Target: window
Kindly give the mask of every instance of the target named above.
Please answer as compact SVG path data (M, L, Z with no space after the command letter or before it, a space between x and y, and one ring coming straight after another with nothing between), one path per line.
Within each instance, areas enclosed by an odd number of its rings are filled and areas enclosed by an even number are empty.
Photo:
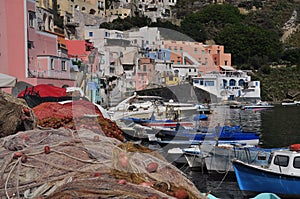
M206 81L205 84L205 86L214 86L214 81Z
M35 18L35 13L30 11L29 12L29 26L32 28L36 27L35 26L35 20L36 16Z
M53 70L54 70L54 59L51 58L50 61L50 69Z
M230 79L229 84L229 86L235 86L236 85L236 81L234 79Z
M294 163L293 164L294 168L300 169L300 157L295 157L294 159Z
M147 69L146 65L143 65L143 71L146 71L146 67Z
M93 32L89 32L89 37L93 37Z
M65 66L66 62L65 61L61 61L61 67L62 71L66 71L66 64Z
M225 67L228 63L228 61L226 59L224 62Z
M28 49L30 49L34 48L34 44L33 41L28 41Z
M115 69L112 67L110 67L109 71L110 73L114 73Z
M276 155L274 159L274 164L280 166L286 167L288 166L289 158L288 156L280 155Z
M244 86L245 82L243 79L240 79L238 83L239 86Z
M199 80L194 80L194 84L199 84Z

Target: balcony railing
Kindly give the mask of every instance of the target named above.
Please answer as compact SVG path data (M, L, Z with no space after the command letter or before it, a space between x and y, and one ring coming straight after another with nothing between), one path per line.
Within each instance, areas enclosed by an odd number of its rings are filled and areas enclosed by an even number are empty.
M40 78L46 78L57 79L61 79L76 80L76 74L72 73L71 73L68 71L49 70L48 71L44 70L34 71L36 70L31 70L31 74L35 77Z

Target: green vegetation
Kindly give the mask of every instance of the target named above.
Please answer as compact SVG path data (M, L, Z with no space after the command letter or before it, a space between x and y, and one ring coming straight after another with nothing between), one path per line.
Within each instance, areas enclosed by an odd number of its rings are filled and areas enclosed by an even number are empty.
M254 79L259 80L261 83L261 96L263 100L265 100L279 102L287 98L287 93L290 91L300 91L300 65L296 66L298 67L276 68L270 69L268 74L262 71L257 72L253 78Z

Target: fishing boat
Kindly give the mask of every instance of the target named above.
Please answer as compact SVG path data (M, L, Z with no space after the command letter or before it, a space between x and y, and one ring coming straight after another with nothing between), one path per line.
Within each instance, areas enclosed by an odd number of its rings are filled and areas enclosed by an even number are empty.
M173 147L175 148L170 148L167 152L167 156L166 158L169 162L179 164L185 164L186 162L186 158L184 157L184 153L183 149L182 149L179 147Z
M293 101L291 102L282 102L281 105L284 106L291 106L300 105L300 101Z
M192 142L197 143L205 141L213 141L218 142L222 141L233 142L240 142L249 144L254 145L258 145L260 137L260 133L256 132L246 132L242 130L240 126L217 126L212 129L206 127L200 126L196 128L182 128L178 127L177 129L173 130L165 130L163 129L156 134L156 137L160 138L160 143L164 143L161 141L169 141L169 144L173 144L177 141Z
M122 118L138 118L147 119L151 117L154 112L156 118L161 119L177 119L180 117L188 117L193 115L197 113L197 108L195 105L188 103L178 103L171 100L168 102L164 102L163 98L159 96L143 96L139 95L135 92L133 96L127 98L114 107L111 107L109 110L111 117L115 121Z
M140 96L136 94L138 93L134 93L134 95L125 99L116 106L115 107L111 107L108 112L111 116L112 120L118 120L122 118L134 117L137 118L150 118L151 116L154 112L158 114L158 115L163 114L164 110L165 111L163 107L164 107L160 97L156 96Z
M195 156L199 156L203 159L200 160L205 163L206 169L210 172L214 171L221 172L234 172L233 166L231 162L234 158L242 161L254 164L263 166L267 165L271 152L278 149L268 149L256 147L257 146L238 144L227 144L211 145L203 144L198 147L198 151L195 151ZM190 153L187 155L194 155Z
M128 119L127 121L121 120L117 120L116 122L118 126L122 131L123 132L125 137L127 140L136 141L141 141L146 140L146 141L154 137L157 132L155 129L138 124L134 122L130 122Z
M166 128L176 128L178 125L188 127L193 127L194 125L194 123L189 121L182 121L168 120L170 119L164 120L149 119L135 118L122 118L120 119L124 121L127 120L134 122L134 123L149 127L155 128L159 127Z
M271 193L261 193L256 196L252 198L249 199L279 199L281 198L276 195L277 194ZM207 196L208 199L221 199L211 194L208 194L208 195L204 193L203 195Z
M256 103L251 105L245 105L241 107L241 109L246 110L254 110L267 109L275 107L267 102L261 101L260 100Z
M213 112L211 108L208 104L198 104L196 105L197 109L197 113L198 112L201 114L211 114Z
M296 198L300 198L300 191L299 187L300 181L300 144L293 144L287 149L274 151L270 160L270 163L266 166L255 165L238 160L233 160L233 165L235 173L240 190L242 190L243 194L248 196L259 193L268 192L277 194L279 197Z

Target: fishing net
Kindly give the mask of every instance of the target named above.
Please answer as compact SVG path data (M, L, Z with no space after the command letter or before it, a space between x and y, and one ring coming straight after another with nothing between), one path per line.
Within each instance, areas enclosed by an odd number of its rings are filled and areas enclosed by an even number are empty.
M104 117L99 108L92 103L88 101L82 100L72 101L68 103L61 104L56 102L49 102L43 103L33 108L34 113L38 119L38 125L42 127L52 128L56 129L62 127L75 130L82 128L89 129L100 134L116 138L122 141L125 139L121 130L114 121Z
M32 111L27 105L25 101L23 99L19 99L12 96L0 90L0 137L4 137L13 134L17 133L19 131L30 130L36 127L37 120Z
M0 198L132 198L205 198L189 180L177 168L166 162L162 156L156 152L137 144L129 143L124 143L116 139L100 135L90 130L84 129L75 130L60 128L56 129L40 130L38 129L22 132L0 139Z

